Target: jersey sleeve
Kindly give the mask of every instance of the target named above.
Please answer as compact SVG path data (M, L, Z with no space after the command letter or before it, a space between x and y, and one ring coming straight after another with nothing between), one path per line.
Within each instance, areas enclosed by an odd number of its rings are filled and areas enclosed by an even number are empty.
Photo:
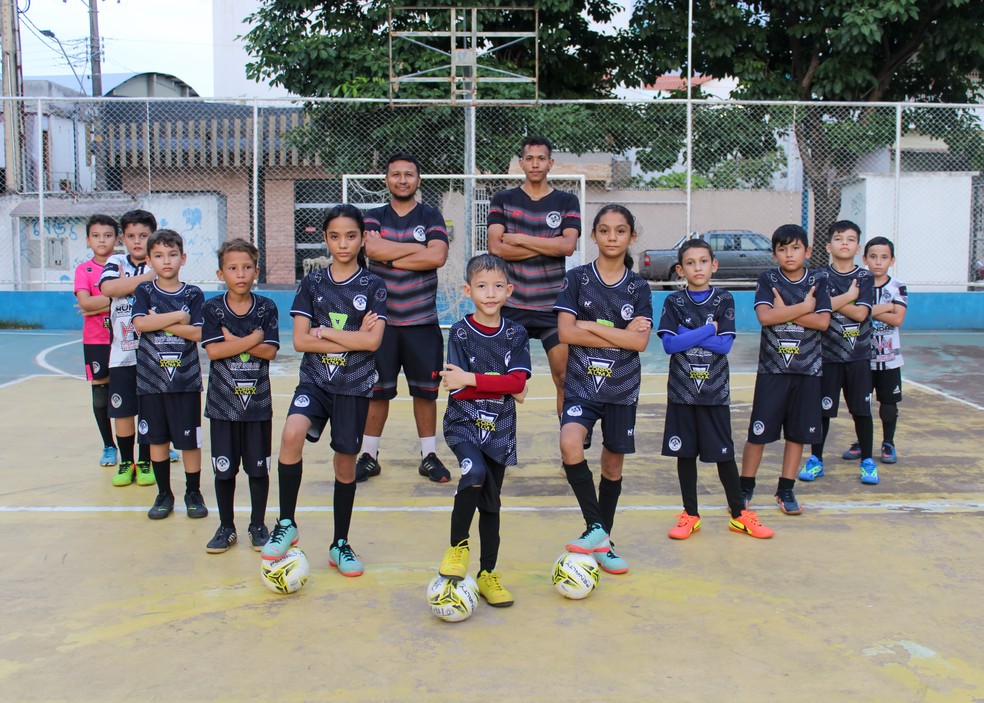
M313 320L313 309L310 288L310 282L307 276L301 282L291 306L290 313L291 316L301 315Z
M661 317L658 324L657 335L661 337L665 334L678 335L678 326L676 317L672 311L672 301L675 294L672 293L664 299Z
M134 300L131 318L135 318L139 316L145 316L149 313L151 283L145 282L138 285L134 292Z
M892 302L902 305L907 307L908 302L907 287L905 283L896 281L896 291L892 298Z
M652 296L648 285L644 281L640 279L636 292L637 299L634 312L635 317L644 317L649 320L652 325L653 317Z
M469 361L466 353L462 346L462 342L453 334L456 330L452 327L452 332L449 336L447 360L447 363L454 365L465 370L470 371Z
M517 325L513 328L517 330L515 338L515 343L508 368L509 373L520 371L524 372L528 378L532 376L532 368L530 346L528 334L523 327Z
M580 204L576 195L568 194L568 198L565 204L565 212L563 213L561 225L561 232L567 229L577 229L579 236L581 233L581 223Z
M366 231L381 231L381 226L380 222L381 218L381 212L382 208L375 208L364 212L364 223Z
M429 220L427 224L425 245L432 241L441 241L448 245L449 241L446 224L440 212L435 207L430 213Z
M263 343L272 345L280 349L279 326L279 313L276 305L272 300L265 302L265 313L262 320L263 337L264 337Z
M205 301L204 293L198 287L194 287L189 293L188 303L190 320L189 324L196 326L202 326L204 321L203 314L203 309Z
M561 311L570 313L577 317L578 311L578 303L579 279L575 269L566 273L562 282L560 292L554 305L554 311Z
M116 256L112 256L107 261L100 276L98 283L100 287L105 281L118 279L122 274L120 263L120 261Z
M503 200L502 190L492 195L487 216L487 226L498 225L506 225L505 208Z
M201 344L203 347L211 343L216 342L224 341L225 337L221 329L222 325L218 315L219 311L218 306L212 301L208 301L203 308L203 321L201 333L202 337Z
M371 311L375 313L380 319L387 320L387 289L382 279L376 278L371 291Z
M866 307L870 310L874 304L874 278L870 275L865 275L858 279L859 291L855 304Z
M769 275L770 271L766 271L759 274L756 285L753 308L759 305L767 305L774 308L774 297L772 287L769 282Z
M730 292L725 291L721 296L714 318L717 323L717 336L729 335L733 336L736 335L735 306L734 299Z
M75 270L73 292L85 291L90 292L87 278L85 275L85 269L86 263L82 263L77 266Z
M815 283L816 287L814 294L816 302L814 312L819 313L825 312L832 313L832 306L829 288L829 278L825 272L821 272L817 275Z

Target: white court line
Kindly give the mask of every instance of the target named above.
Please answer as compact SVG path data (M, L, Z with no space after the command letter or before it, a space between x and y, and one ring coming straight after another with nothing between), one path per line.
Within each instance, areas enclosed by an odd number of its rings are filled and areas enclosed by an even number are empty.
M4 383L0 383L0 389L6 388L20 383L29 380L37 378L46 377L50 377L50 374L31 374Z
M941 396L953 401L963 404L978 410L984 410L984 406L966 400L958 397L950 393L940 390L928 385L913 381L909 379L905 379L902 385L911 385L927 392Z
M84 377L63 371L47 362L47 358L48 354L60 348L74 344L81 344L82 339L76 339L46 348L37 354L34 360L37 365L46 370L56 375L65 376L72 378L80 379L84 380Z

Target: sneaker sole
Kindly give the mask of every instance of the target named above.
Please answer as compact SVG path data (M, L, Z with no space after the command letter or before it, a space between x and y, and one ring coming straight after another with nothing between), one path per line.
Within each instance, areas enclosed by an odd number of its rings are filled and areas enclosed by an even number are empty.
M207 509L201 513L197 512L193 513L186 509L186 514L189 519L201 519L207 517L208 513Z
M692 529L685 535L674 535L668 532L668 537L672 539L679 540L683 540L687 539L692 535L700 530L702 525L699 520Z
M599 567L604 571L609 574L618 575L627 573L630 569L627 567L620 569L611 569L607 568L599 562Z
M490 607L495 607L499 608L504 607L509 607L514 604L514 600L505 601L503 602L495 603L491 601L483 595L481 596Z
M821 472L817 474L808 474L800 473L798 476L798 480L809 482L811 482L819 478L824 476L824 472Z
M607 547L603 549L599 547L587 548L574 544L565 544L565 550L572 553L592 555L595 553L608 551Z
M450 476L440 476L436 477L432 476L426 471L418 471L419 475L428 479L433 482L440 483L446 483L450 481Z
M224 553L229 550L233 546L231 544L221 548L214 548L206 547L206 553L213 554L219 554ZM235 542L232 543L235 544Z
M364 568L357 572L346 573L340 570L337 564L329 560L329 565L337 570L342 575L348 577L356 577L361 576L364 572Z
M299 542L299 538L293 541L289 546L287 550L284 550L283 554L277 555L261 555L263 560L274 561L283 557L287 552L292 547L296 546ZM261 552L263 547L259 547L259 551Z
M877 477L872 479L867 479L863 477L860 480L861 483L865 485L876 485L879 483L879 479Z
M783 502L776 500L777 504L783 514L790 515L798 515L802 514L802 509L801 507L795 510L787 510L782 503Z
M887 457L881 457L881 463L886 464L893 464L897 463L897 459L895 458Z
M455 582L459 582L463 580L467 574L463 575L445 573L444 571L439 570L439 575ZM337 565L332 564L332 566L336 566Z
M139 480L136 480L137 485L143 487L152 486L156 485L156 479L155 479L148 481L142 481L138 479Z
M172 510L162 511L148 512L148 518L152 520L160 520L165 519L173 512L173 508Z

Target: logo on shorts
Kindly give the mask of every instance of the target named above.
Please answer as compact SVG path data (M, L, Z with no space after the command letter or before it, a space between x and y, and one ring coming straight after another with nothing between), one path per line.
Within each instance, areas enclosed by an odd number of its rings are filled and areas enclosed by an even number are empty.
M138 430L141 435L146 435L149 430L149 425L145 420L141 420L138 425Z
M797 340L778 339L777 351L784 360L787 368L789 367L794 357L800 353L800 342Z
M668 446L671 451L679 451L682 447L682 440L677 436L672 436L668 441Z
M235 382L234 393L239 399L242 404L243 410L246 410L252 398L257 393L257 379L238 381Z
M359 294L354 297L353 301L353 305L357 310L362 311L366 310L367 302L367 298L363 295Z
M755 421L752 427L752 431L754 435L758 436L762 435L765 431L765 423L761 421Z
M634 428L629 428L627 431L627 436L631 437L634 436Z
M420 242L424 242L426 238L426 232L424 226L417 226L413 231L413 237L416 241Z
M843 330L842 333L842 338L847 339L850 344L852 350L855 348L857 339L860 335L860 324L846 324L842 325Z
M830 410L833 406L833 400L829 397L826 396L822 398L822 410Z
M182 366L181 353L173 352L158 352L159 362L159 366L165 370L170 381L173 381L174 377L175 371Z
M122 397L118 394L114 393L111 397L110 401L113 408L120 408L122 404Z
M478 417L474 422L479 431L480 435L480 442L484 444L495 431L498 414L479 410Z
M633 317L634 311L634 307L630 304L625 304L621 309L621 315L623 320L630 321Z
M588 357L588 365L586 371L587 375L591 377L595 386L596 392L599 392L605 380L612 377L612 369L614 365L614 361L608 359Z
M575 405L570 407L567 411L568 416L573 417L579 417L582 415L583 411L580 405Z
M91 367L93 375L98 374L101 368L101 366L98 361L92 361L91 363Z
M230 462L228 458L224 456L219 456L214 459L214 465L217 472L224 472L229 470L230 466Z
M294 400L294 406L300 408L307 408L310 404L310 398L306 395L301 395L297 396Z
M704 382L709 380L710 377L709 372L710 364L696 364L690 363L690 379L694 381L697 393L701 392Z
M560 213L556 211L552 211L547 214L545 221L547 226L551 228L556 228L561 225L562 219Z
M462 475L467 475L472 468L473 464L472 460L469 458L465 458L460 462L460 467Z

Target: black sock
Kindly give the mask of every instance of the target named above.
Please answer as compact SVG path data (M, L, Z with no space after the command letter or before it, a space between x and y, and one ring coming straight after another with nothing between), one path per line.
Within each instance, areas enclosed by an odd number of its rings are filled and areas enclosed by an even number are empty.
M500 513L479 509L479 531L481 547L480 558L480 571L493 571L496 565L500 541L499 531L500 523Z
M280 519L288 519L296 525L295 517L296 505L302 478L302 471L303 459L294 464L285 464L278 461L278 477L280 497Z
M185 472L186 484L186 492L200 491L200 481L201 473L197 472L193 473Z
M756 484L756 477L753 476L749 477L743 476L739 476L739 482L741 489L745 490L754 491Z
M822 438L820 444L813 444L811 447L811 452L821 463L823 460L824 447L829 433L830 423L830 418L823 416L821 425L822 429Z
M481 487L470 487L458 491L455 496L451 519L450 544L456 546L469 538L471 524L481 496ZM482 543L484 549L484 539Z
M604 521L595 491L592 474L586 460L574 465L563 464L568 482L572 489L579 504L584 519L587 526L597 523L603 525Z
M791 479L780 477L778 481L778 490L788 489L792 489L795 484L795 479Z
M744 504L741 492L738 469L736 462L732 460L717 463L719 478L725 491L728 504L731 515L734 518L740 517L741 513L744 509Z
M871 415L865 416L853 416L854 424L861 451L861 460L872 458L873 433L873 421Z
M622 485L622 480L613 481L602 476L599 481L598 494L599 507L602 515L604 528L610 535L613 529L615 515Z
M250 476L248 480L251 500L251 506L250 525L263 525L265 522L265 516L269 492L270 480L268 474L260 477L256 477Z
M898 417L898 405L894 403L880 403L879 414L883 427L883 443L894 444L894 438L896 430Z
M159 495L173 495L170 484L170 463L168 459L161 461L153 461L152 464L159 492Z
M134 463L134 449L135 435L123 436L117 435L117 443L120 453L120 463Z
M355 481L348 483L342 483L336 479L334 485L333 509L334 519L334 535L332 544L337 545L341 539L348 541L348 536L354 504L357 485Z
M150 451L150 444L139 443L138 446L138 461L142 463L151 462ZM168 463L170 463L170 459L168 459Z
M225 479L216 479L214 482L214 487L220 520L220 525L225 527L234 528L234 498L236 486L235 476Z
M696 457L677 457L677 469L684 509L687 514L695 517L699 516L698 508L697 487L697 461Z
M109 396L107 384L92 385L92 403L94 416L104 447L115 446L113 435L111 420L108 416L108 398Z

